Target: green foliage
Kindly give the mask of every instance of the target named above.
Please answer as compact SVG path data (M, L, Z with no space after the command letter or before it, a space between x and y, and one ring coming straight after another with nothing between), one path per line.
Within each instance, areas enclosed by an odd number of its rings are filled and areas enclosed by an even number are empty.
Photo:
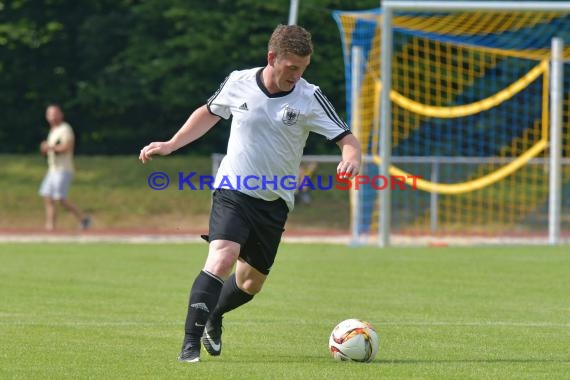
M267 40L274 27L288 21L289 0L262 1L258 0L215 0L206 2L195 0L84 0L21 0L0 3L0 105L3 110L3 121L0 130L0 152L34 152L47 131L43 115L45 104L52 102L60 102L78 137L77 151L81 153L114 154L134 153L151 140L167 139L179 128L193 109L204 103L232 70L265 65ZM378 6L376 1L313 0L300 2L298 22L312 32L316 48L312 65L306 73L307 79L321 86L341 114L344 110L344 72L339 34L330 12L334 9L364 9ZM227 122L216 128L189 149L198 153L224 152L228 133ZM333 152L337 147L324 145L322 138L310 138L307 148L310 153Z

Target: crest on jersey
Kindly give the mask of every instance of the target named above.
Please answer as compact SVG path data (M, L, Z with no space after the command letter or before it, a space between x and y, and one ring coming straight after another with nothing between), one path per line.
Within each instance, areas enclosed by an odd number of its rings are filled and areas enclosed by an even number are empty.
M283 123L288 126L294 125L297 122L300 112L298 109L295 109L287 106L284 110L282 118Z

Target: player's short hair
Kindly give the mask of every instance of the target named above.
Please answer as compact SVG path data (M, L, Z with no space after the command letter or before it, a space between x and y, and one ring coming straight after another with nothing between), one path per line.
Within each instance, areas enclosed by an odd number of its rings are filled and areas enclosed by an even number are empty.
M296 25L278 25L274 31L268 43L268 50L274 52L278 57L289 53L292 54L303 57L311 55L313 52L313 47L311 39L311 35L307 30L300 26Z
M49 108L53 107L59 109L60 112L63 112L63 110L60 104L58 103L48 103L46 107L45 106L46 110Z

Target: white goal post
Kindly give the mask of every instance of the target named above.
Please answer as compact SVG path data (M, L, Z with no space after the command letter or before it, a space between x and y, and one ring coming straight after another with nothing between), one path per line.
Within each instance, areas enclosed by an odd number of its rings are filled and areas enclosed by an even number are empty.
M392 88L392 68L393 28L392 19L395 11L445 11L449 12L468 11L570 11L570 2L542 1L428 1L385 0L380 2L382 10L382 30L380 55L382 85L380 99L380 128L379 151L382 158L379 167L380 174L388 178L391 161L391 122L392 106L390 98L390 92ZM549 221L549 244L557 244L560 240L560 205L561 199L560 146L562 117L561 113L562 89L562 39L555 39L552 44L553 48L552 57L551 86L550 158ZM378 244L382 247L390 246L391 215L391 197L390 190L381 191L378 214L379 235Z

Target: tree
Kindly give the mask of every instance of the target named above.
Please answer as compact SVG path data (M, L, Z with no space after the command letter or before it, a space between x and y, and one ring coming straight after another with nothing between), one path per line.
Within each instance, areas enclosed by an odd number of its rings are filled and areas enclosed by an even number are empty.
M0 135L0 152L33 152L47 131L42 111L48 102L60 102L78 136L78 153L119 154L135 154L148 140L168 138L177 130L193 109L205 102L232 70L265 64L267 38L278 23L287 23L290 0L212 0L207 2L195 0L85 0L78 2L71 0L21 0L0 3L0 101L4 114ZM307 79L320 85L341 114L344 110L344 74L339 33L331 15L331 9L363 9L377 6L376 1L357 1L312 0L300 2L298 23L312 31L315 48L311 67L306 73ZM228 129L222 124L190 148L193 152L206 153L225 151ZM310 153L322 152L323 143L310 138L307 148Z

